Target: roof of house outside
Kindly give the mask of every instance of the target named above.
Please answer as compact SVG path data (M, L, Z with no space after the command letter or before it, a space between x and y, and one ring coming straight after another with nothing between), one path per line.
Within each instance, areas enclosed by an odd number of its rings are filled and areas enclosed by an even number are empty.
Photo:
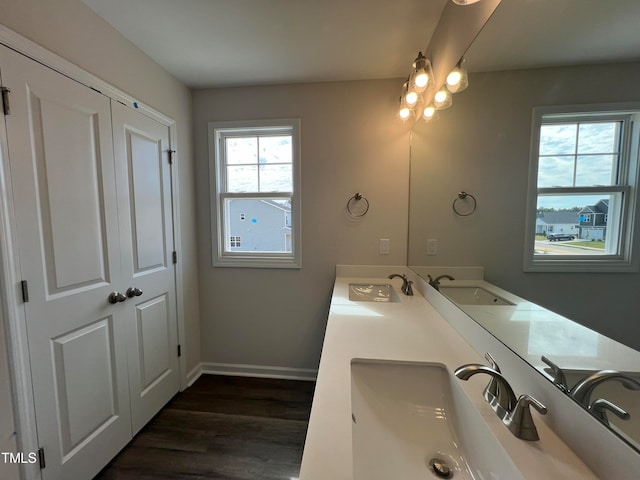
M580 213L604 213L604 214L608 213L608 209L609 201L608 199L601 199L594 205L586 206L582 209Z
M290 212L291 211L291 207L290 203L286 202L270 200L260 200L264 203L270 206L277 208L286 212Z
M538 219L549 225L554 224L577 224L579 212L575 211L542 211L537 214Z

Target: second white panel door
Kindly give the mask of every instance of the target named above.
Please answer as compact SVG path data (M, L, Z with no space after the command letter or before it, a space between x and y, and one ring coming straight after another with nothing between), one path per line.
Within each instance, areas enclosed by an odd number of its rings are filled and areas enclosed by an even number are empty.
M172 260L173 244L171 169L168 158L170 128L112 100L112 112L120 234L123 285L122 290L130 296L122 305L125 310L132 424L134 434L166 404L179 389L179 373L175 278L175 268Z

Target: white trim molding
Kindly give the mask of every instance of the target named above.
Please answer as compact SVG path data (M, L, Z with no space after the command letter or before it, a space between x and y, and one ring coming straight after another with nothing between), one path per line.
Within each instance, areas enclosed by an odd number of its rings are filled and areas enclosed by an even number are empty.
M202 362L197 368L200 372L196 375L192 375L196 370L195 368L189 376L193 378L189 385L191 385L201 374L209 374L250 377L282 379L294 380L315 381L318 373L318 369L306 369L287 367L223 363L207 362Z

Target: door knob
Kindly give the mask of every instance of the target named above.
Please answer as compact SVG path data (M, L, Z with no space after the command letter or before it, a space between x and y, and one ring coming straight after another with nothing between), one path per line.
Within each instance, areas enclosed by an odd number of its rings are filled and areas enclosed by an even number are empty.
M140 296L143 294L143 290L136 287L129 287L126 292L127 297L132 298L135 296Z
M108 298L108 302L112 304L115 304L120 302L124 302L127 298L124 294L114 291L109 294Z

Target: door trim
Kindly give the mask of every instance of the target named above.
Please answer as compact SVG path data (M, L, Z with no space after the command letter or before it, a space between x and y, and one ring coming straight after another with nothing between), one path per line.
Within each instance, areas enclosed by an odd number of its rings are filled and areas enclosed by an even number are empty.
M38 452L38 443L26 327L26 319L19 286L22 279L16 245L15 228L16 229L6 133L5 118L3 114L0 118L0 198L3 202L0 206L0 294L4 301L0 302L0 327L6 330L7 356L11 378L11 387L18 452ZM176 124L174 120L52 52L0 24L0 44L26 56L82 84L151 118L169 128L170 149L178 151L177 144ZM174 250L181 252L180 223L180 197L178 172L179 154L174 154L171 172L173 194L173 208ZM180 259L175 266L178 342L182 345L188 345L185 340L183 280L182 263ZM29 463L20 465L20 477L26 480L42 478L38 465ZM179 359L180 389L187 389L186 356L184 349Z

